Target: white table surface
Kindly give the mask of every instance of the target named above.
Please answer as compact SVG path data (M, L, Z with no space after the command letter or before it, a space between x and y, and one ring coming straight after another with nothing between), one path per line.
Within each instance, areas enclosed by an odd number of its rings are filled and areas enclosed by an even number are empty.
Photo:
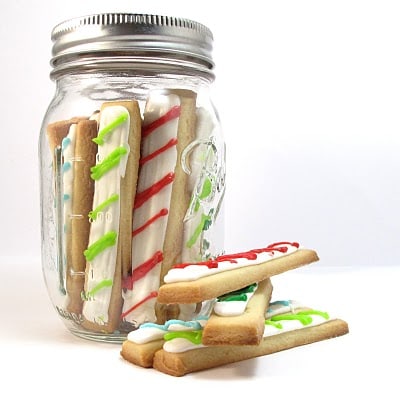
M218 389L224 397L242 393L251 396L257 393L257 398L290 398L360 398L363 393L381 399L400 399L398 384L400 380L400 316L399 299L400 267L333 268L321 267L318 263L271 278L274 287L273 300L296 299L309 306L326 311L347 321L351 330L348 335L266 356L192 374L178 378L165 375L151 369L143 369L127 362L120 357L120 345L93 342L75 337L67 331L51 305L43 279L40 265L1 265L0 269L3 273L0 282L0 311L1 319L0 340L1 392L10 394L7 398L22 398L36 394L45 399L50 398L88 399L119 398L133 399L149 392L151 399L161 396L167 399L207 397Z

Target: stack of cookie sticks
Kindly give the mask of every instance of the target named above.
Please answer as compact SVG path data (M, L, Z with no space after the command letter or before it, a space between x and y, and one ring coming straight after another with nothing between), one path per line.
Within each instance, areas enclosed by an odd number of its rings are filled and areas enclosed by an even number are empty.
M162 325L152 324L143 324L138 330L130 332L122 347L121 354L123 358L135 364L145 367L152 367L164 373L175 376L182 376L189 373L269 354L318 341L346 334L349 327L344 320L330 318L328 313L310 308L290 300L270 302L273 289L271 279L274 275L318 261L318 254L313 250L300 248L299 243L279 242L263 248L236 254L224 255L208 261L195 264L179 264L170 269L158 293L158 302L167 304L200 302L212 304L212 312L204 314L200 313L197 318L191 321L171 320Z

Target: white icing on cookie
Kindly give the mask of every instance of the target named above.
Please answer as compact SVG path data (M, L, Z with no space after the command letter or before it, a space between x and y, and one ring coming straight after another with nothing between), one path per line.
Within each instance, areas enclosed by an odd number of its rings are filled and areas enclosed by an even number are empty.
M130 332L127 336L127 340L138 344L142 344L157 340L162 339L167 332L178 331L191 331L195 330L202 329L207 322L208 318L204 317L196 320L191 321L173 320L168 321L163 325L152 323L148 323L142 324L139 328L135 330Z
M63 139L62 144L62 152L64 160L63 165L63 189L64 211L64 217L65 231L69 231L70 218L72 211L73 184L74 174L74 162L76 135L76 131L77 127L76 124L72 124L69 129L68 135Z
M163 349L168 352L173 353L179 353L195 349L199 349L206 346L202 344L195 344L191 342L191 341L184 338L178 338L164 342Z
M286 301L276 302L277 306L274 306L276 313L272 321L268 318L266 321L263 337L265 338L282 333L288 332L294 330L315 326L328 322L332 319L327 313L311 310L304 311L286 312L288 306L285 305ZM175 337L174 339L168 340L164 343L163 349L168 352L177 353L200 348L205 346L197 341L193 341L183 337ZM289 301L291 305L300 303Z
M247 299L243 300L224 300L224 296L218 299L218 300L215 304L213 309L214 313L220 316L235 316L240 315L244 313L250 300L253 296L256 290L258 285L256 283L251 290L243 291L241 295Z
M321 315L314 314L309 316L310 322L305 323L298 319L280 320L275 325L269 324L265 325L263 337L265 338L268 337L287 332L295 330L319 325L325 323L331 319L330 317L325 317Z
M88 250L106 235L111 233L116 234L114 244L110 243L99 252L94 255L93 259L88 259L88 268L85 289L85 300L83 308L83 316L88 320L101 325L108 323L108 314L117 256L117 249L120 214L120 202L119 198L109 204L97 214L95 219L91 221ZM110 131L104 138L104 143L99 144L96 162L97 167L117 149L122 149L119 161L100 176L95 178L95 183L93 205L93 211L113 196L119 196L121 179L125 174L127 158L130 150L128 142L130 120L129 113L125 107L119 106L111 106L105 108L100 114L99 132L119 117L126 117L123 122Z
M74 172L75 152L76 134L77 126L76 124L72 124L69 129L68 135L64 138L62 142L63 166L62 182L63 192L64 228L64 234L70 234L71 229L72 204L74 195L73 190ZM63 254L66 254L66 244L64 240L63 245Z
M136 325L155 320L155 298L159 285L163 246L167 225L171 198L173 175L177 159L177 151L176 147L180 107L180 100L178 96L152 93L149 97L145 106L142 139L141 164L133 216L132 261L132 278L123 292L124 303L122 315L124 320ZM160 189L150 196L143 196L150 188L154 188L159 182L165 182L160 186Z
M164 279L166 283L193 281L203 277L234 269L263 263L292 253L298 250L298 246L290 244L284 244L288 248L286 252L271 250L263 251L258 253L256 259L250 260L245 257L233 257L232 260L218 262L218 268L210 268L206 265L193 264L186 266L183 268L174 268L170 269Z
M270 302L267 310L265 315L266 319L270 318L275 315L285 313L291 312L293 313L297 309L304 307L301 303L295 300L280 300L282 301L278 301Z

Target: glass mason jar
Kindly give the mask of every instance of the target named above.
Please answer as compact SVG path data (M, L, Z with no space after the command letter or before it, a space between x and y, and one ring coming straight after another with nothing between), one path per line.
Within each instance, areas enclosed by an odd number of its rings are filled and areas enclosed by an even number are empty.
M213 36L208 28L194 21L172 17L136 14L99 14L73 19L60 24L52 30L53 50L51 78L56 82L56 91L43 120L39 144L41 184L42 261L44 278L52 303L68 329L77 336L98 341L122 342L128 333L146 322L162 323L171 318L192 319L207 305L201 304L160 306L157 302L157 292L168 269L178 263L206 260L223 253L223 215L222 208L225 184L225 149L217 113L210 98L211 85L214 79L212 55Z

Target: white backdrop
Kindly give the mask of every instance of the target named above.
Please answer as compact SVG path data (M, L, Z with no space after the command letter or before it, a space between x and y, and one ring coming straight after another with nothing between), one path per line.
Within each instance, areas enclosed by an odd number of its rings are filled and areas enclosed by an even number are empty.
M274 241L295 240L318 251L323 266L400 264L398 259L400 232L400 157L400 3L395 1L340 1L235 1L225 2L209 1L147 0L143 2L126 1L80 0L38 2L17 0L0 5L2 21L0 25L1 57L0 68L2 112L0 158L0 168L3 185L0 202L2 212L0 250L1 261L9 263L38 262L40 255L40 234L37 141L42 117L53 94L54 84L49 80L51 50L50 33L54 25L68 18L99 12L155 13L191 18L208 26L214 32L217 81L214 86L214 100L220 113L228 152L228 186L226 196L226 251L239 251L262 246Z

